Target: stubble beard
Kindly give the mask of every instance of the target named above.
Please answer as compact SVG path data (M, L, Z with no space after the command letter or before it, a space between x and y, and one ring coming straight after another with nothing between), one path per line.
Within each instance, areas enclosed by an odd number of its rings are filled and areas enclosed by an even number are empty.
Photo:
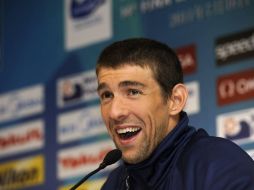
M123 155L122 158L126 163L131 164L136 164L141 162L147 159L151 154L155 148L157 143L157 138L154 143L148 141L148 137L146 136L145 135L143 140L135 152L131 155L125 156L124 151L128 149L129 148L124 148L120 146L118 146L115 139L113 140L115 144L116 147L122 151L123 151Z
M157 130L156 129L154 138L149 138L147 137L149 136L145 135L141 144L135 153L133 155L126 157L125 158L123 153L123 160L128 163L131 164L136 164L141 162L149 158L154 151L165 137L166 137L167 133L164 132L167 132L163 130L166 128L162 127L159 127L159 130Z

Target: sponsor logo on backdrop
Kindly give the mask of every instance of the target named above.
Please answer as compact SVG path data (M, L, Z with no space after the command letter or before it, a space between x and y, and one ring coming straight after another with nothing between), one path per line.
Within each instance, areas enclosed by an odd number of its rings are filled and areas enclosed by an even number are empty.
M217 39L216 42L215 53L216 57L217 65L221 65L228 64L234 61L241 60L248 58L254 57L254 29L250 29L250 30L243 31L238 33L222 37Z
M105 0L72 0L71 3L71 14L72 18L83 18L90 15L91 14L105 2Z
M114 143L110 140L103 141L97 142L93 144L89 144L78 146L72 148L64 149L58 152L57 160L58 172L57 170L58 179L62 179L71 178L79 176L82 176L92 171L97 168L102 161L107 152L115 148ZM110 170L115 167L115 164L104 169L104 171Z
M89 180L79 186L79 189L88 190L95 190L99 189L97 190L101 189L102 186L106 180L106 178L101 178L99 179L93 180ZM71 184L71 185L60 187L59 190L70 190L70 188L75 184Z
M126 18L133 17L137 18L137 15L134 14L138 13L139 9L138 8L138 2L136 1L129 2L127 3L123 1L122 0L123 4L121 5L120 3L119 8L119 10L121 18Z
M106 40L112 37L112 0L65 0L65 8L64 12L65 16L65 46L67 50L71 50L77 48L82 47L99 42L103 40Z
M44 182L44 157L40 155L38 155L38 156L26 158L23 159L0 164L0 189L25 189L25 188L41 184Z
M43 121L39 120L35 121L29 122L27 122L23 124L13 126L9 126L5 128L0 130L0 157L21 153L23 152L35 150L41 148L44 144L44 125Z
M185 111L189 114L194 114L199 112L200 110L200 101L199 90L200 92L199 87L199 83L196 81L192 81L194 82L190 82L186 83L187 88L189 92L189 96L186 104L184 110Z
M222 76L217 79L217 102L220 106L224 105L241 101L253 99L254 97L254 69L249 69L249 70Z
M223 114L217 116L217 136L229 139L233 141L238 144L241 144L250 142L254 142L254 108L249 109L241 110L235 112L231 112Z
M44 89L42 85L36 85L38 86L29 87L18 90L3 94L0 95L0 122L3 122L9 120L16 119L40 113L44 111Z
M251 150L248 150L246 151L254 161L254 149Z
M167 7L171 6L173 3L173 1L171 0L159 0L161 1L155 0L141 0L140 5L140 9L142 13L146 13L161 9ZM176 2L178 1L180 0L176 0Z
M153 12L159 11L162 9L168 8L171 6L177 5L177 4L185 2L187 0L174 0L176 1L168 0L139 0L141 1L131 0L127 1L121 0L119 3L120 16L123 18L127 18L133 16L136 12L140 12L142 14L147 14Z
M103 134L107 134L107 131L105 126L101 117L100 110L99 106L95 106L84 109L81 109L63 114L62 113L58 119L58 126L57 124L58 131L58 142L60 143L64 143L69 142L75 140L87 138L96 135Z
M184 74L190 74L196 71L197 64L196 53L196 46L193 44L179 48L176 49L176 52L178 56L181 63L181 64L183 71Z
M59 107L63 107L69 105L85 102L96 99L98 99L97 90L97 80L96 75L94 70L91 70L67 77L62 78L58 80L57 85L57 102Z
M173 28L185 26L188 27L193 24L202 22L203 21L207 22L208 20L213 18L218 20L219 19L225 15L228 15L232 13L230 12L240 11L244 11L244 9L252 7L252 2L249 0L240 0L236 1L226 0L204 1L196 1L191 3L190 4L188 0L175 0L174 3L184 3L183 6L179 7L174 7L173 11L169 11L169 24L170 28ZM159 0L152 0L155 2L159 2ZM169 0L167 1L171 1L173 0Z

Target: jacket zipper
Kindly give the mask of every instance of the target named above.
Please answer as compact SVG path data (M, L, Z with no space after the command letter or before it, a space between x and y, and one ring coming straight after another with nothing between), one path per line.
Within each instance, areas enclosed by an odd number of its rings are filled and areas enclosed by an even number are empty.
M125 182L126 190L130 190L129 181L129 175L128 175L125 180Z

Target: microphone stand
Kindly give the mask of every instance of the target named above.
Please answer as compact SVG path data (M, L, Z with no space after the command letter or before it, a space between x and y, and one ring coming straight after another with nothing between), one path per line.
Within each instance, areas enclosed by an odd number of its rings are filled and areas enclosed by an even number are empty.
M97 169L91 172L80 180L80 181L73 186L70 190L74 190L79 186L90 177L96 173L103 168L99 167Z
M113 164L118 161L121 157L122 156L122 152L118 149L115 149L108 152L103 161L99 166L98 168L93 171L89 173L84 177L69 190L74 190L90 177L102 169L103 169L109 165Z
M106 163L102 162L97 169L96 169L85 176L77 183L69 190L74 190L78 187L85 181L90 177L102 169L103 169L108 165Z

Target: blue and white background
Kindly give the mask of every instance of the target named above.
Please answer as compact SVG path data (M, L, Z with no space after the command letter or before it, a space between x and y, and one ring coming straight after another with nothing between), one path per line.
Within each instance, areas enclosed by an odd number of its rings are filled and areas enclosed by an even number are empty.
M97 167L106 153L114 147L108 135L100 115L99 102L96 92L97 83L94 71L96 61L99 54L104 47L115 41L131 37L146 37L158 40L167 44L176 50L181 60L185 75L185 81L190 93L189 100L185 109L190 114L190 124L198 128L205 128L209 134L230 139L246 150L254 159L254 0L57 0L53 1L49 0L0 0L0 189L43 190L66 190L88 173ZM92 177L80 189L98 190L108 174L115 166L111 166Z

